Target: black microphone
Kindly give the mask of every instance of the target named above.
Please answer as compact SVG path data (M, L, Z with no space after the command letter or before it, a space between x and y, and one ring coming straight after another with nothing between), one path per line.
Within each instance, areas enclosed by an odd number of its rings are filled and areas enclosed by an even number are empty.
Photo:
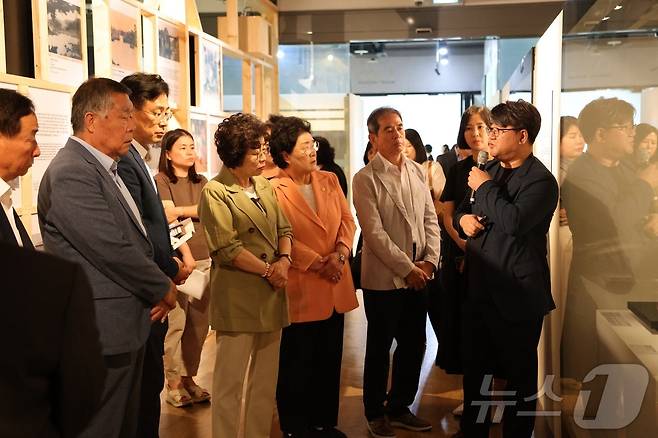
M486 164L489 158L489 155L487 151L481 151L478 153L477 160L477 168L481 170L484 170ZM472 189L470 198L470 202L472 205L475 201L475 190L473 190Z

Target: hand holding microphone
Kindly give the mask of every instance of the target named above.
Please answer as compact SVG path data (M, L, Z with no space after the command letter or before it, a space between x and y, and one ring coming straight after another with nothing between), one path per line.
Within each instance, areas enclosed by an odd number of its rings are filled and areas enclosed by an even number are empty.
M472 205L475 201L475 193L482 183L486 181L491 179L488 173L484 171L484 169L489 157L488 151L479 151L477 159L477 166L473 167L469 174L468 183L469 187L472 189L470 197L470 202Z

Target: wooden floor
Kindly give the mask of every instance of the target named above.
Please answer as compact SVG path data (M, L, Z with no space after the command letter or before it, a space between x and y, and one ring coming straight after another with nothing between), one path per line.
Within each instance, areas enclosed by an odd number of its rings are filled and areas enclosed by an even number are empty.
M436 338L428 321L427 328L427 348L422 368L420 390L411 409L421 417L431 422L433 426L432 432L418 433L397 430L397 436L401 438L420 437L428 438L449 437L458 430L458 420L450 412L462 402L461 376L447 375L433 364L437 348ZM362 297L359 292L360 307L346 315L341 385L340 411L338 428L351 437L368 437L362 401L362 382L366 335L366 321L362 303ZM160 433L161 438L211 438L211 409L209 404L196 405L184 408L175 408L165 403L163 397ZM206 388L212 388L212 372L214 364L215 350L214 332L211 332L205 344L197 383ZM275 413L271 436L275 438L282 437ZM499 431L494 429L491 436L499 436Z

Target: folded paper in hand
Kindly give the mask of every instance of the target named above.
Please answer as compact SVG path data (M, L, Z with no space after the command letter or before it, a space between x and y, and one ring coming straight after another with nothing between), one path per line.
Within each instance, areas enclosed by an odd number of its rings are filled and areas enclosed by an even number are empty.
M185 282L181 285L177 286L177 289L187 295L197 299L201 299L209 283L210 271L209 269L204 271L194 269L190 275Z
M194 232L194 226L191 218L187 218L181 221L175 221L169 224L171 242L173 249L177 249L179 247L184 243L191 238Z

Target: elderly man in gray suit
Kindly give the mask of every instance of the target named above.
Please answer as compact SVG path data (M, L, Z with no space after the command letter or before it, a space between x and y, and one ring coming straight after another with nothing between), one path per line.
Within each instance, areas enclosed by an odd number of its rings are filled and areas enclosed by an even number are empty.
M132 116L133 108L127 87L106 78L92 78L81 85L73 96L71 118L74 134L52 161L41 182L38 199L38 216L46 250L81 264L91 284L104 361L108 371L100 410L81 437L134 437L136 433L143 355L151 321L163 320L176 303L176 286L153 262L152 247L134 201L117 172L117 159L128 151L134 127Z
M382 107L372 112L367 121L370 142L375 146L378 152L368 165L356 174L353 181L353 198L363 238L361 281L366 316L368 321L366 351L364 367L364 406L370 434L376 438L396 437L392 425L414 431L431 430L431 424L415 416L409 409L417 392L422 361L425 349L425 330L427 310L427 297L426 284L436 270L439 258L439 231L437 218L423 168L403 155L405 134L400 113L392 108ZM387 394L389 367L389 352L394 338L397 342L393 363L391 387Z

